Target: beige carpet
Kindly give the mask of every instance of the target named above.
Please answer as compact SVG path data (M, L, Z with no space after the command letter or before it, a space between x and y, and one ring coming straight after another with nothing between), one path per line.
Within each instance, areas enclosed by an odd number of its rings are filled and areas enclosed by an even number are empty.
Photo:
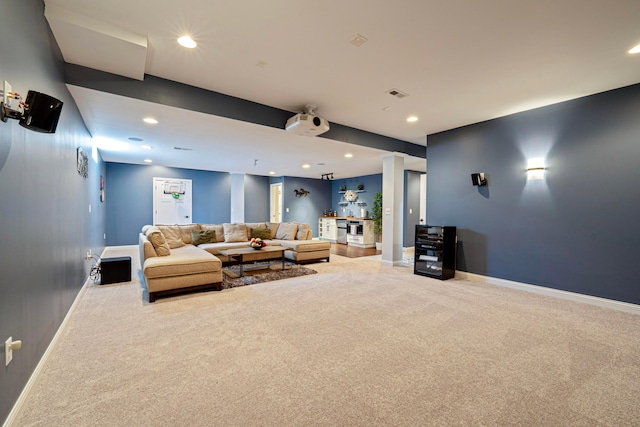
M18 426L440 426L444 425L477 426L515 425L530 426L640 426L640 316L495 286L455 280L441 282L412 274L408 267L382 267L376 257L352 259L332 255L331 262L311 265L319 274L219 291L162 299L151 305L143 300L139 282L88 287L26 405ZM108 256L131 255L137 268L136 250L111 250Z

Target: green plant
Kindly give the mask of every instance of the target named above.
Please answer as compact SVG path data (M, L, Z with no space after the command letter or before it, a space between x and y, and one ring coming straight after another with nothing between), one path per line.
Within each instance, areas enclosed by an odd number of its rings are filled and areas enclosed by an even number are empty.
M374 233L377 237L378 241L381 239L382 233L382 192L377 192L374 196L373 200L371 216L374 223Z
M357 190L361 190L360 191L364 190L364 185L362 184L357 184Z
M346 191L346 186L344 185L340 185L339 190L340 191Z

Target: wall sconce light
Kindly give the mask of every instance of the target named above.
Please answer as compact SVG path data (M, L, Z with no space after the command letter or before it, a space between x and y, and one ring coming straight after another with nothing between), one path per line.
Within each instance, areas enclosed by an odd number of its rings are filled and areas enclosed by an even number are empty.
M528 159L527 166L527 181L538 180L544 180L544 175L545 167L544 158L534 158Z
M486 186L487 184L487 180L485 177L485 173L472 173L471 176L472 184L475 186Z

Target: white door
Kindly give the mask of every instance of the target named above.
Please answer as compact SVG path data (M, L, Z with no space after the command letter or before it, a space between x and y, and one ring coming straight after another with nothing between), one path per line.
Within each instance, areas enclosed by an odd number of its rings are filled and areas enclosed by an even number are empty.
M270 189L270 221L276 223L280 223L282 220L282 206L283 202L282 197L282 183L278 183L276 184L271 184Z
M154 195L153 200L154 224L188 224L192 223L192 180L160 178L153 177L153 187Z

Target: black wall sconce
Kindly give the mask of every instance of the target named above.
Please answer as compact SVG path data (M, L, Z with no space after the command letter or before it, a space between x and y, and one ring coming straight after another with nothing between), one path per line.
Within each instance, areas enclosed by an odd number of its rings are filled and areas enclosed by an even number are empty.
M485 173L472 173L471 176L472 184L475 186L486 186L487 184L487 180L485 177Z

